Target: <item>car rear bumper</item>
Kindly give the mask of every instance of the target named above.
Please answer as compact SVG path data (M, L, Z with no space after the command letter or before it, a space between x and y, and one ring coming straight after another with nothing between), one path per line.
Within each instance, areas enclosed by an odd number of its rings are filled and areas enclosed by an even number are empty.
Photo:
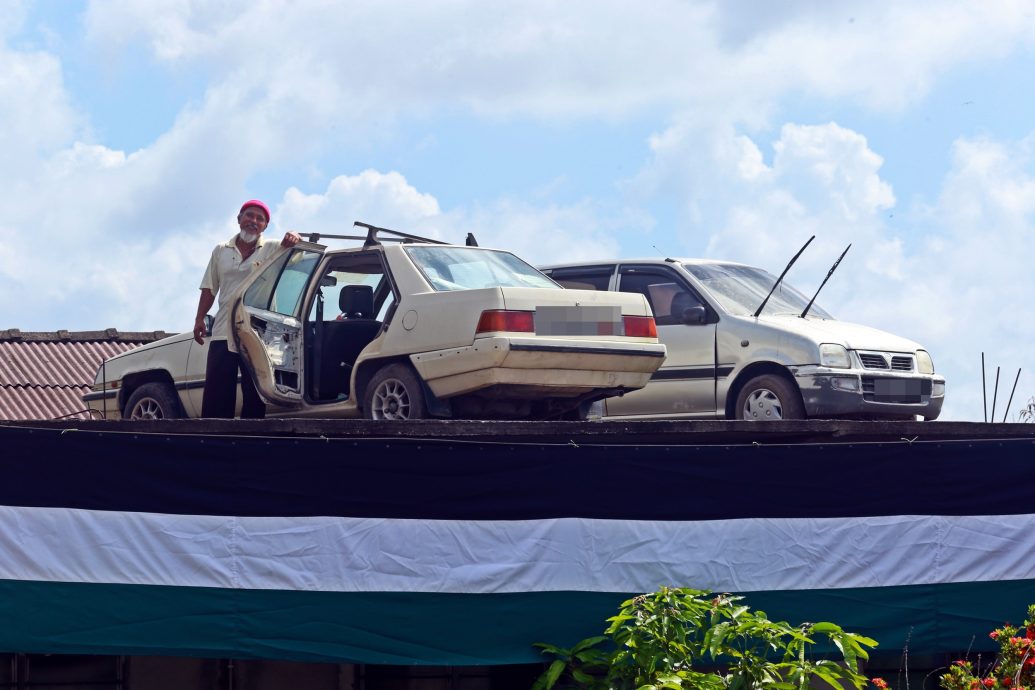
M471 346L429 352L411 356L411 361L434 394L442 399L491 387L505 386L517 397L527 398L548 397L580 397L594 390L635 390L646 385L651 375L664 361L666 350L664 344L647 342L627 342L508 337L499 336L476 339Z
M795 373L808 417L813 418L849 417L899 418L916 415L932 420L938 417L944 402L945 388L945 377L910 374L880 373L810 367L801 369Z

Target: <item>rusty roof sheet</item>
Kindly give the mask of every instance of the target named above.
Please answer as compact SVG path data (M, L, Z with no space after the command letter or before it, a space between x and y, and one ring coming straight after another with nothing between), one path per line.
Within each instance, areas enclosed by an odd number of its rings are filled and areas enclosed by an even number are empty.
M80 332L22 332L16 329L0 330L0 419L18 420L51 419L69 416L87 418L81 396L88 391L98 367L103 360L141 345L168 336L164 331L141 333L120 333L115 330Z

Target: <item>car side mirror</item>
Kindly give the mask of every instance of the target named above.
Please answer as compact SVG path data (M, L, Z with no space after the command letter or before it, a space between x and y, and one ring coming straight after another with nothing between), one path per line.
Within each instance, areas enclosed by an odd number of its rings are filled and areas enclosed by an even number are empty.
M204 319L205 336L209 338L212 334L212 329L214 321L214 317L210 314L205 314Z
M706 323L707 315L705 307L700 305L685 308L682 315L682 322L686 325L698 325Z

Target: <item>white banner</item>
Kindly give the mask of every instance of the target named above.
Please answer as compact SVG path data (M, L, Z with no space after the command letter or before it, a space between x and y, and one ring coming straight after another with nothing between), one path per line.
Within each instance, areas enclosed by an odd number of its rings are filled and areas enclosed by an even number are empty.
M750 519L689 522L655 522L575 518L525 521L453 521L320 517L224 517L112 512L50 508L0 507L0 579L315 591L482 593L557 591L646 592L668 585L737 592L865 587L1035 578L1035 515L942 517L932 516L814 519Z

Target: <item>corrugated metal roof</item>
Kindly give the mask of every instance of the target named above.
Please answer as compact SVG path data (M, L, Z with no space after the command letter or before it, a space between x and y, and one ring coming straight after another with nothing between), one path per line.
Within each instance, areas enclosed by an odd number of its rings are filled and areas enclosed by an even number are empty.
M81 396L88 391L98 367L103 360L141 345L168 336L164 331L141 333L120 333L116 330L77 332L22 332L16 329L0 330L0 419L18 420L51 419L62 417L87 418Z
M84 419L88 418L81 396L90 390L88 386L63 387L44 387L0 386L0 419L15 420L31 420L65 418L65 417Z

